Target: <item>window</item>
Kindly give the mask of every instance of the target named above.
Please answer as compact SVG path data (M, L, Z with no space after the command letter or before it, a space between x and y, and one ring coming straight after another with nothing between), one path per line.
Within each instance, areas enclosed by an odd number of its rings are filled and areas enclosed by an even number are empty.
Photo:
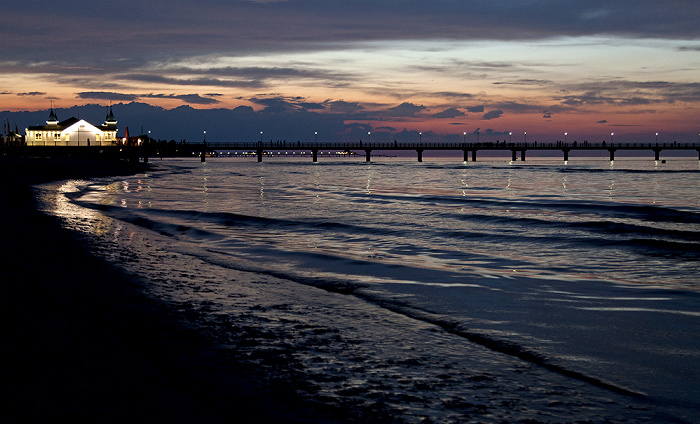
M35 139L38 140L42 140L42 134L41 132L37 132L35 136Z

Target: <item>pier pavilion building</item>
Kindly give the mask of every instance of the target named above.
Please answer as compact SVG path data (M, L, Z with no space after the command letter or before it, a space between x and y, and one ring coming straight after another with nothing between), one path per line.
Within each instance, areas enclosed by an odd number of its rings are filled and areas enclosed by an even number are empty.
M95 145L108 145L117 144L117 122L110 106L109 111L102 125L95 126L84 120L73 117L59 122L56 114L52 108L45 125L35 126L30 126L25 129L25 137L26 145L31 146L75 146L92 144Z

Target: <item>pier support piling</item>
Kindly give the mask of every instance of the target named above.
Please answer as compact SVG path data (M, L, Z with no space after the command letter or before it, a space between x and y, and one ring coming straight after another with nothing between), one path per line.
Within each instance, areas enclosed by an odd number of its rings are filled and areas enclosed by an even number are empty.
M315 163L319 162L318 161L318 149L313 149L312 152L312 161Z
M526 151L524 148L521 152L521 161L523 161L524 163L526 156Z
M565 162L569 160L569 153L570 149L562 149L562 150L564 154L564 160Z
M417 154L418 162L422 162L423 160L423 150L421 149L417 149Z
M515 150L510 151L512 152L512 161L517 161L517 151Z
M655 155L655 160L658 161L660 157L660 153L661 149L655 148L654 150L653 148Z
M473 150L472 153L472 161L475 162L476 162L477 150Z
M609 148L608 150L610 154L609 159L610 157L610 161L614 161L615 157L615 153L616 149L612 148Z
M370 162L371 160L371 149L365 149L366 158L366 162Z
M468 155L469 151L467 150L463 150L463 161L466 162L468 161Z

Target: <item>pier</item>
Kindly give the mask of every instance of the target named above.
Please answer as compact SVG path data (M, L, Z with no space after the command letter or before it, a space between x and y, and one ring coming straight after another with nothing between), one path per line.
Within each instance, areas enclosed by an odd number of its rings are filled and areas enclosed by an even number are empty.
M203 162L206 157L225 151L233 151L242 152L237 156L247 156L256 157L258 162L262 162L264 157L285 156L310 156L314 162L318 162L320 153L325 151L337 156L364 156L366 162L370 162L374 151L388 152L411 151L415 153L418 162L422 162L425 151L455 151L463 153L463 162L476 162L478 152L510 152L512 161L526 161L527 152L561 152L564 161L568 161L571 152L606 152L610 160L614 162L617 151L647 151L654 154L654 160L660 160L662 152L696 151L700 161L700 143L591 143L587 142L523 143L492 142L478 143L365 143L361 141L355 143L333 142L320 143L312 142L243 142L159 143L154 141L136 145L49 146L3 146L3 155L16 156L51 157L112 157L133 160L161 157L180 157L199 156Z
M504 142L474 143L373 143L312 143L298 142L294 143L280 142L264 142L244 143L226 142L224 143L202 143L188 145L193 149L201 153L205 152L226 150L243 151L250 155L256 155L258 162L262 162L264 156L279 154L288 155L292 152L296 154L310 154L314 162L318 162L318 153L324 150L347 153L364 152L366 162L370 162L372 151L415 151L418 162L423 162L423 153L428 150L441 151L462 151L464 162L477 160L477 152L494 151L503 151L511 153L512 161L520 160L526 161L526 151L561 151L563 155L563 160L568 162L571 151L607 151L611 161L615 161L615 154L619 151L650 151L654 153L654 160L660 160L661 151L697 151L700 161L700 144L692 143L599 143L579 142L567 143L563 142L549 143L508 143Z

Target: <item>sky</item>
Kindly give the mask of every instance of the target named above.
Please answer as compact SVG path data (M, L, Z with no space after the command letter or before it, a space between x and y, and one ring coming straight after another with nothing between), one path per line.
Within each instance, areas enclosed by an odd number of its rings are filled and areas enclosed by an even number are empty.
M23 0L4 4L0 13L0 116L22 127L40 124L53 106L63 120L80 111L99 125L111 104L120 126L152 130L156 137L195 140L204 134L211 141L252 141L261 138L314 141L396 140L407 142L477 141L476 136L524 141L570 139L600 141L615 133L615 141L700 141L700 5L699 1L595 0L278 0L173 0L69 1Z

